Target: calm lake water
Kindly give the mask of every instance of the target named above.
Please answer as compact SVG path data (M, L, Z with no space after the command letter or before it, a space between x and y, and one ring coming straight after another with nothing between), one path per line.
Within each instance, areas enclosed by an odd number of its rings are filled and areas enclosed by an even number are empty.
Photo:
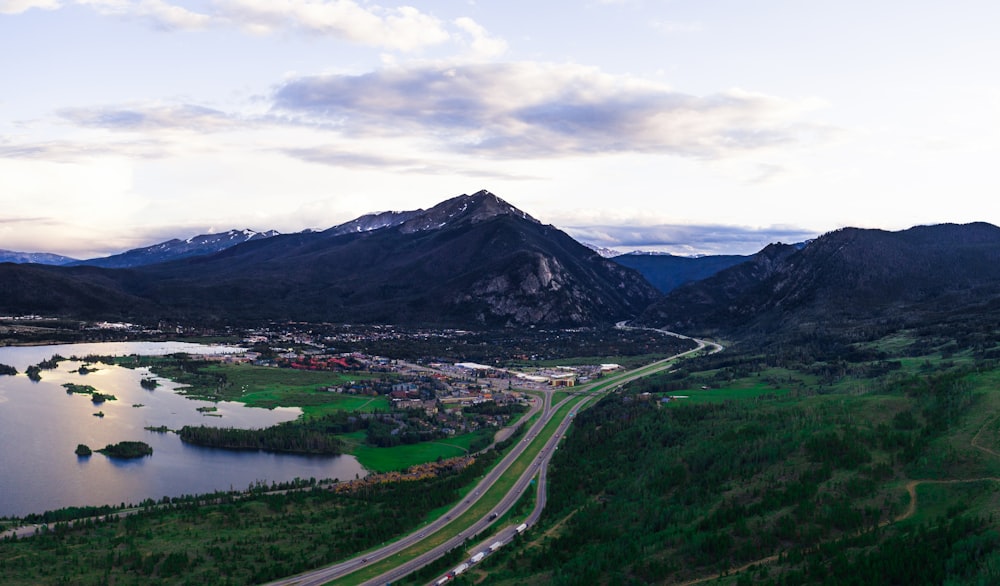
M83 375L75 372L83 363L71 360L60 362L56 370L42 370L40 383L31 382L24 373L27 367L59 354L65 357L95 355L159 355L185 351L194 354L233 352L239 349L173 342L138 342L134 343L100 343L26 347L0 347L0 363L14 366L21 373L15 376L0 376L0 516L21 515L72 506L137 503L145 499L245 488L258 481L270 483L310 477L349 479L367 473L352 456L314 457L209 449L185 445L175 434L150 432L143 428L164 425L172 430L187 425L251 428L265 427L299 417L298 408L257 409L230 402L213 403L188 399L174 391L178 385L160 378L156 390L144 390L138 382L151 374L145 369L129 369L101 364L92 365L98 371ZM113 460L95 452L90 458L78 458L73 451L79 443L96 449L125 440L140 440L152 446L154 455L137 460ZM116 395L117 400L94 405L88 395L66 393L63 383L87 384L106 394ZM214 406L219 409L210 416L197 411L197 407ZM102 410L104 418L93 415Z

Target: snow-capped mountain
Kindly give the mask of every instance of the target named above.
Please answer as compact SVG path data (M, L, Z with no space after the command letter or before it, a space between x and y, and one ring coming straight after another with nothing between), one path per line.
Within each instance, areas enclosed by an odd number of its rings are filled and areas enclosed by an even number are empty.
M622 253L619 251L612 249L585 242L580 243L592 250L604 258L613 258L621 255Z
M440 229L458 222L467 222L476 223L502 215L512 215L536 223L540 222L489 191L482 190L472 195L462 195L445 201L427 210L421 209L406 211L391 211L368 214L351 221L335 226L324 231L327 235L336 235L369 232L385 228L400 227L402 233L412 233Z
M348 222L335 226L324 231L325 234L332 235L351 234L355 233L368 232L376 230L400 225L415 216L423 212L423 210L414 210L412 211L394 211L378 212L364 215Z
M276 231L258 232L250 229L238 230L234 229L226 232L194 236L185 240L173 239L146 247L137 248L116 255L68 263L75 266L83 265L107 268L130 268L185 258L215 253L245 242L273 237L280 234Z
M34 253L5 250L0 249L0 263L5 262L20 264L27 264L29 263L51 265L63 265L78 261L76 259L55 254L45 253Z
M401 232L406 233L412 233L439 229L459 223L477 223L500 216L509 215L537 224L541 223L525 212L518 209L489 191L482 190L470 195L464 195L449 199L425 211L420 211L413 217L401 224Z

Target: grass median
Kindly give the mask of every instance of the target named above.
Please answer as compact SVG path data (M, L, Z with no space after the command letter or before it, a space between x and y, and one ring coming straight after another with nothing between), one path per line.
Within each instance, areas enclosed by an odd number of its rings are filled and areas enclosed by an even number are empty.
M444 528L411 547L392 556L330 583L334 585L348 585L359 584L376 577L438 546L459 534L465 532L469 526L488 514L495 508L539 455L545 442L554 433L565 415L582 401L588 398L588 395L581 395L570 400L559 409L538 435L533 439L524 452L511 465L497 481L469 510L455 518Z

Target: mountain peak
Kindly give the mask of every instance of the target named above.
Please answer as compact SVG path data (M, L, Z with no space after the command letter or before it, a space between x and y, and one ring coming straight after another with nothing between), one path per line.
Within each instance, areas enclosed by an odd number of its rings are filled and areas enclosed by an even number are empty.
M402 226L402 230L407 233L429 230L435 230L460 222L478 223L498 216L507 215L514 216L537 224L541 223L526 213L518 209L498 196L486 190L481 190L471 195L465 194L446 200L405 222Z

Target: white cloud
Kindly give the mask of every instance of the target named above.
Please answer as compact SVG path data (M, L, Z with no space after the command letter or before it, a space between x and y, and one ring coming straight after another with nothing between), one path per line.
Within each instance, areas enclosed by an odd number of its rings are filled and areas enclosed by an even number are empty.
M470 19L459 19L454 24L458 31L454 35L439 18L410 6L389 8L353 0L215 0L209 13L196 12L165 0L69 0L75 4L87 7L103 15L142 20L161 30L201 30L213 26L234 26L251 33L263 35L292 31L298 31L396 51L409 52L469 37L468 44L478 56L493 56L501 53L507 48L504 41L493 36ZM57 9L64 5L58 0L0 0L0 13L19 14L32 8Z
M139 4L139 14L149 19L160 27L170 30L197 30L206 28L210 24L211 16L194 12L181 7L169 4L160 0L145 0Z
M63 123L69 123L76 128L54 134L41 130L36 135L0 136L0 159L43 161L58 163L79 163L102 160L144 159L148 160L175 157L184 153L209 153L233 147L224 145L226 133L255 129L267 123L256 120L248 120L216 110L194 105L136 104L123 106L79 108L65 108L55 112ZM219 140L215 135L224 135Z
M124 141L113 142L102 140L38 140L40 141L14 143L8 142L0 142L0 159L16 160L20 159L52 162L57 163L71 163L121 158L159 158L167 155L167 148L162 142L148 140Z
M128 0L76 0L76 3L90 8L101 14L105 15L139 19L150 23L153 27L165 30L198 30L206 28L212 20L209 15L193 12L182 7L167 3L162 0L143 0L136 2Z
M533 176L520 175L486 167L471 167L459 162L439 159L424 155L419 157L359 151L357 146L351 147L328 145L305 147L299 146L277 149L282 153L304 162L317 163L341 169L362 170L366 169L395 174L420 174L434 176L464 176L485 179L501 179L511 181L521 181L539 179Z
M451 38L441 21L412 7L385 8L373 5L363 6L352 0L220 0L217 4L219 18L224 19L253 33L266 34L288 28L297 29L320 35L326 35L361 44L403 51L410 51L446 42Z
M0 14L19 14L27 11L33 8L48 10L58 9L61 5L59 0L0 0Z
M493 36L483 27L470 18L466 17L462 17L455 20L454 24L463 31L470 37L469 45L475 57L488 58L498 57L506 52L508 48L506 41L498 37Z
M711 224L661 224L649 225L645 218L637 217L616 225L602 225L572 226L563 228L577 240L600 246L625 251L639 250L668 252L682 255L705 254L752 254L774 242L797 243L816 238L819 234L812 230L790 226L771 226L759 227Z
M514 158L532 158L582 154L625 152L671 154L702 158L717 158L799 141L804 135L813 140L822 129L797 124L798 117L816 105L733 89L708 96L686 95L649 81L603 73L596 69L577 65L521 62L450 65L423 65L396 67L357 76L333 75L299 78L286 83L275 95L275 111L302 122L335 127L350 135L383 136L417 134L435 139L444 150L470 151Z
M180 130L202 133L240 128L247 123L220 111L190 104L174 105L144 104L129 106L90 108L66 108L57 112L61 117L80 126L129 131Z

